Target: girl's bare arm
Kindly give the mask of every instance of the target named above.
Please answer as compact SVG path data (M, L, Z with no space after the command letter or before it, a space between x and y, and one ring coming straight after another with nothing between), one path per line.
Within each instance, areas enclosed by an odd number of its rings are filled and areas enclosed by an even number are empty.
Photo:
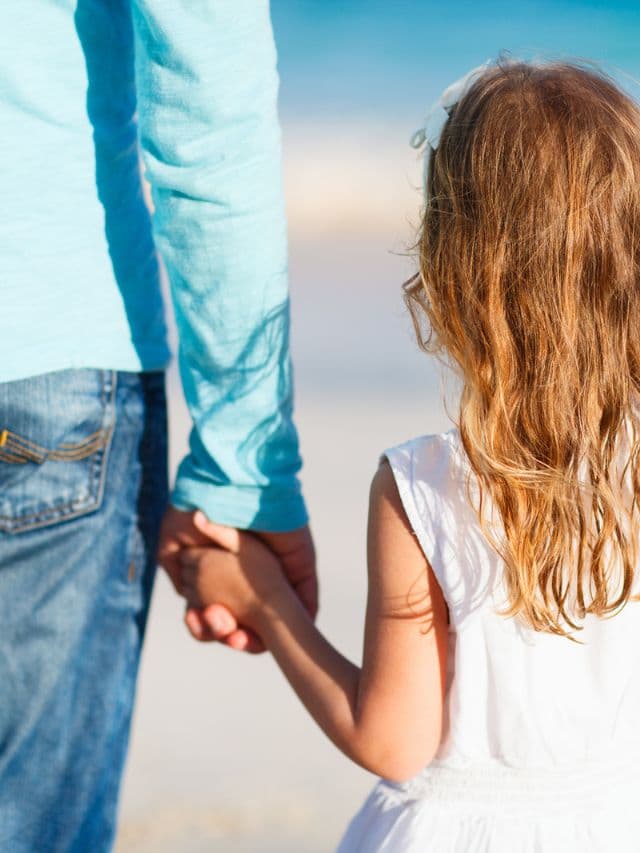
M362 668L358 668L337 651L317 629L289 586L279 582L265 563L267 555L247 538L237 554L228 557L235 560L233 582L218 574L209 579L218 601L222 600L259 634L303 704L326 734L348 757L372 772L395 781L413 776L433 758L441 739L448 633L447 609L439 587L406 518L389 464L383 462L375 476L371 487L368 539L369 587ZM198 582L198 596L206 602L206 584Z

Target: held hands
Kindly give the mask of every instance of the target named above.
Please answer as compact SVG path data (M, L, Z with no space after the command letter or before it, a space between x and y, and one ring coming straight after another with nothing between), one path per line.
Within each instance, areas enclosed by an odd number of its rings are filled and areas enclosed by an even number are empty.
M250 534L240 534L237 530L210 522L201 511L184 512L169 506L164 518L161 532L158 560L168 573L177 592L184 595L182 562L188 549L207 549L207 574L211 575L214 564L219 559L223 570L229 568L228 552L237 556L243 539L259 540L256 544L264 543L269 562L275 557L279 563L280 569L310 615L315 618L318 607L318 593L313 542L308 525L287 533L254 532ZM204 607L187 605L185 621L194 638L203 641L220 641L233 648L253 652L263 651L264 647L254 631L226 606L220 597L213 595L213 602ZM244 547L243 558L247 558L250 552ZM251 544L251 559L257 556Z
M182 571L182 591L190 608L206 608L213 604L223 605L234 615L238 622L259 636L261 622L272 608L287 595L293 595L293 591L275 554L254 535L229 528L222 528L220 532L227 550L222 551L211 547L192 547L184 549L180 556Z

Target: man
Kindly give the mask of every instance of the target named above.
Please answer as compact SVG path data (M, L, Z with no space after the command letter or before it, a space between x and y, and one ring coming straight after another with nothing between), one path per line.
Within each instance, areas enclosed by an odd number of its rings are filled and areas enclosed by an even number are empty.
M181 464L160 541L160 557L179 590L178 550L185 544L208 541L193 519L196 509L213 522L255 530L274 548L310 611L316 611L313 549L297 477L300 461L292 414L285 226L282 201L275 56L267 0L21 0L0 12L0 125L2 142L0 248L0 722L0 851L107 851L113 843L117 795L126 749L136 675L154 572L159 524L167 505L164 371L168 358L155 246L166 263L179 331L180 372L193 423L189 454ZM234 647L259 650L259 642L216 605L206 614L188 613L188 626L198 639L223 639ZM141 187L139 150L153 195L155 242Z

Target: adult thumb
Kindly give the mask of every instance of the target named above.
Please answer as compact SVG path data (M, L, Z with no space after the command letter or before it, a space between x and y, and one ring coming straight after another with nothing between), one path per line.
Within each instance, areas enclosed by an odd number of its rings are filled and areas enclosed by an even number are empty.
M194 515L193 520L194 526L217 545L231 552L236 553L239 551L240 543L240 536L239 532L236 528L218 524L209 520L200 509Z

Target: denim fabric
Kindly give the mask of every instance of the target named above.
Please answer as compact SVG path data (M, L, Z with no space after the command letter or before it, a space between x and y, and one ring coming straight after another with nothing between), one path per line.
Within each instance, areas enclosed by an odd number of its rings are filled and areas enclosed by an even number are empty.
M113 840L118 789L126 751L136 677L154 574L158 527L167 502L166 410L163 373L131 373L92 369L72 369L0 384L0 847L1 853L66 853L110 850Z

